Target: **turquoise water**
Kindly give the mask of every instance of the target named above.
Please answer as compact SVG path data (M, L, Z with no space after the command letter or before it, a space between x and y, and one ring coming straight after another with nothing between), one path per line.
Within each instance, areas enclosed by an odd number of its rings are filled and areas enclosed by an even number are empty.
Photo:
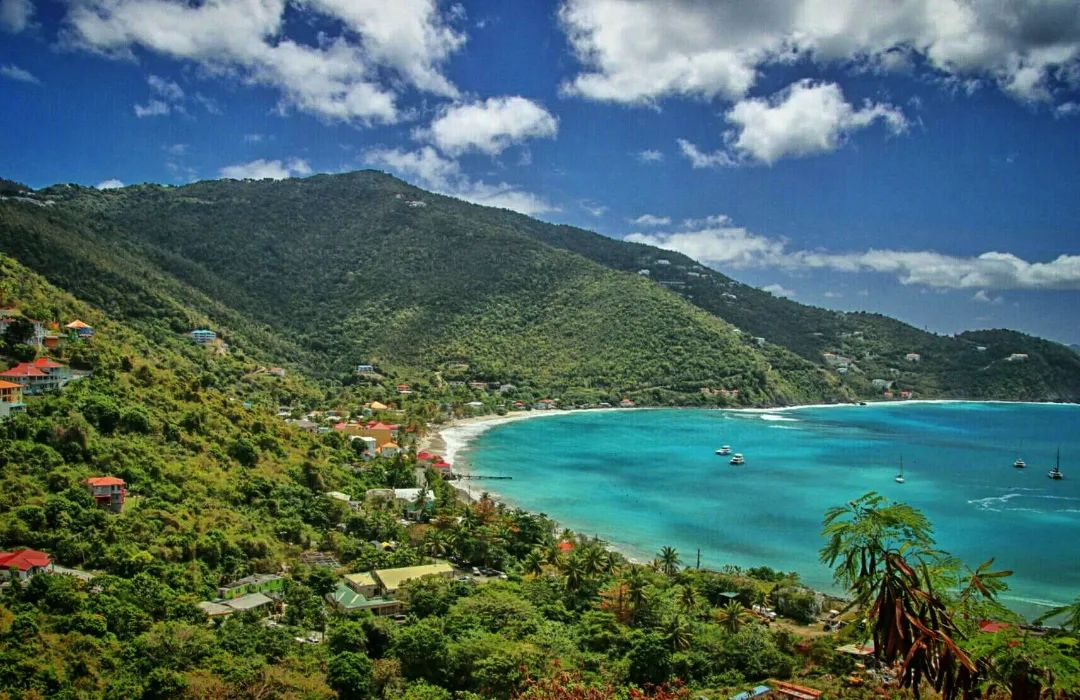
M823 512L872 490L922 509L934 524L938 545L973 566L995 556L997 567L1015 570L1005 602L1025 614L1037 613L1040 605L1070 602L1080 593L1080 406L979 403L916 403L804 409L771 413L707 410L648 410L571 413L498 425L479 435L459 456L473 473L511 475L511 481L478 482L507 502L550 516L578 532L598 535L631 556L649 561L664 544L678 548L684 563L693 563L698 547L705 567L765 565L799 573L810 586L835 591L829 571L817 561ZM713 451L723 443L746 455L746 466L734 467ZM1045 476L1060 445L1064 480L1055 482ZM906 484L894 483L901 456L905 466ZM1018 455L1029 463L1024 471L1011 467Z

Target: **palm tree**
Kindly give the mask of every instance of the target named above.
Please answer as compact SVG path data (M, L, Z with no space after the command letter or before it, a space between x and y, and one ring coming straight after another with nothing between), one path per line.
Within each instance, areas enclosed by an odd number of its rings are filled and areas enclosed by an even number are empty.
M698 601L696 592L691 584L687 583L680 587L677 601L680 609L688 615L692 615L696 609Z
M664 635L666 640L671 647L673 651L683 651L689 648L692 642L692 633L690 624L681 614L675 613L664 623Z
M568 591L575 592L580 589L586 579L587 575L580 561L576 557L568 559L563 568L563 574L565 578L565 584Z
M581 551L580 557L582 568L589 577L598 575L603 572L604 558L604 551L596 545L590 545Z
M738 601L731 601L725 606L717 610L714 614L715 619L725 630L731 634L736 634L742 626L750 617L749 613Z
M543 573L543 561L541 555L536 549L527 554L521 563L522 574L538 576Z
M665 574L670 577L677 573L680 561L677 551L673 548L669 546L664 546L660 551L658 557L661 569Z
M627 602L635 614L645 608L648 602L648 594L647 589L648 581L642 568L638 566L631 566L628 574L626 578L627 590Z
M437 557L444 557L451 552L451 545L448 537L444 532L437 530L433 530L427 540L427 551L430 556Z

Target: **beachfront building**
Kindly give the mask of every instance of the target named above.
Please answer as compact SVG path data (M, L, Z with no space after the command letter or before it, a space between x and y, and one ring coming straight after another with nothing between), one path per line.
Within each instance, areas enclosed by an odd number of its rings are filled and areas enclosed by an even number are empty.
M343 432L351 436L368 437L375 439L376 448L380 449L387 444L395 442L395 433L400 429L397 424L384 423L380 421L368 421L367 423L345 422L339 422L333 426L335 431Z
M206 329L196 329L190 332L190 337L194 343L202 345L214 342L217 338L216 332Z
M89 489L98 506L109 508L112 512L117 513L121 512L126 496L125 481L119 478L108 476L94 477L87 479L85 483Z
M50 556L46 553L26 548L23 548L9 552L0 552L0 580L8 580L13 578L18 581L24 581L35 575L52 571L53 564Z

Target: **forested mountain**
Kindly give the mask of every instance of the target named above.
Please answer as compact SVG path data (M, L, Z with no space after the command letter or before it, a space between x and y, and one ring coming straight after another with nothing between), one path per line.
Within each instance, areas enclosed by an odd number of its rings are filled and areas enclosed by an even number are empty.
M469 378L530 387L576 402L612 400L626 395L652 403L697 401L703 388L738 390L737 403L789 403L850 398L836 379L779 346L760 347L721 320L647 280L607 269L576 254L553 248L515 230L512 219L488 222L475 217L476 207L420 191L386 175L368 172L275 182L217 181L177 188L146 186L107 191L61 186L38 192L42 207L20 200L0 204L0 246L57 284L123 318L145 320L172 334L205 322L254 355L276 358L319 377L345 377L356 363L371 362L402 373L439 371L448 364L469 366Z
M1056 400L1080 398L1080 357L1060 345L1005 331L942 337L877 314L835 312L799 304L739 283L680 254L435 195L371 171L281 181L206 181L182 187L148 185L106 191L63 185L30 194L43 206L28 202L26 194L0 203L0 247L59 285L127 319L139 319L176 333L200 321L215 328L252 354L290 363L317 376L344 379L356 362L373 362L409 375L468 364L468 377L521 386L587 403L627 396L653 403L702 402L701 387L740 391L736 404L844 400L910 391L916 396ZM1013 352L1029 355L1025 363L1006 360Z

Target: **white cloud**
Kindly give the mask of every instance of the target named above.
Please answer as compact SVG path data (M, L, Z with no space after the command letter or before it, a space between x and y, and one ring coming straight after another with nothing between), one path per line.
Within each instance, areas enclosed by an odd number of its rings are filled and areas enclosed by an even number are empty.
M661 151L652 149L646 149L635 154L638 160L643 163L657 163L663 161L664 155Z
M451 28L439 12L437 0L323 0L308 0L308 5L326 14L340 19L359 36L366 56L375 63L392 69L420 90L447 97L456 97L459 91L440 71L440 66L466 42L466 37ZM457 13L452 7L448 14Z
M218 0L196 4L166 0L82 0L71 5L65 20L63 44L119 57L130 57L137 48L195 64L208 74L230 75L252 84L269 86L281 92L280 110L294 108L326 119L358 123L395 122L400 116L396 103L397 93L409 86L442 96L457 93L437 68L465 40L448 27L434 0L402 0L392 3L364 0L308 0L294 4L283 0ZM347 36L332 37L319 33L314 45L300 43L284 34L286 7L298 13L340 19L350 30Z
M1080 114L1080 103L1071 101L1060 104L1056 107L1054 112L1056 117L1061 118L1075 116Z
M243 139L245 143L258 143L263 141L265 135L258 133L247 133L243 135Z
M219 172L220 177L231 179L270 179L277 180L310 175L312 170L308 163L302 159L294 158L287 161L258 159L244 164L235 164L221 168Z
M529 138L552 138L557 134L558 120L539 104L519 96L493 97L481 102L454 105L444 108L428 129L418 131L416 136L429 139L446 154L457 155L471 151L478 151L494 156L514 144Z
M171 106L166 102L159 100L151 100L145 105L141 105L137 104L133 106L134 112L137 117L141 118L153 116L163 116L171 113Z
M632 223L642 226L654 227L655 226L666 226L671 224L671 218L666 216L658 216L650 214L644 214L632 220Z
M185 94L181 87L174 81L166 79L152 74L148 76L147 81L153 92L160 96L163 99L170 102L179 102L184 99Z
M727 153L721 150L713 153L707 153L702 151L694 144L684 139L679 138L677 142L683 155L690 160L693 168L723 167L736 165L738 162Z
M987 290L979 290L973 295L972 300L981 303L999 305L1003 303L1003 297L999 296L992 296L985 291Z
M650 234L635 232L623 237L627 241L641 243L679 252L699 261L711 264L738 267L780 265L784 260L784 243L751 233L744 228L731 226L726 218L707 222L705 227L694 226L695 222L682 231Z
M882 120L893 134L905 131L909 124L900 110L888 104L867 102L858 110L847 102L839 86L834 83L817 83L802 79L767 99L757 98L738 101L724 116L733 128L724 134L730 153L722 150L712 154L702 152L694 144L682 139L678 140L679 146L694 168L728 166L747 161L755 161L771 164L784 157L796 157L835 151L847 135Z
M21 82L36 84L41 84L40 80L30 72L12 64L0 66L0 77L2 77Z
M760 289L778 297L791 298L796 296L796 291L786 288L779 284L775 283L763 287Z
M115 189L124 187L124 183L120 180L113 178L115 179L108 179L97 184L96 188L100 190Z
M188 144L177 143L163 147L168 154L178 156L186 154L188 152L189 148Z
M24 30L29 25L34 12L34 7L31 0L0 0L0 30L12 33L18 33Z
M1080 255L1061 255L1049 262L1031 262L1009 253L989 252L967 257L931 251L909 251L874 249L858 252L790 250L787 241L757 234L733 225L726 216L686 221L679 231L646 233L635 232L625 236L625 240L677 251L709 265L735 267L772 267L789 270L826 270L851 273L876 273L892 275L904 285L917 285L939 290L958 289L975 289L975 301L993 300L985 290L1034 289L1080 290Z
M491 184L473 180L463 174L457 161L443 156L433 147L425 146L415 151L407 151L399 149L375 148L363 153L362 160L368 166L385 168L434 191L478 204L509 209L528 215L532 215L555 210L553 206L538 196L506 183Z
M839 86L833 83L816 84L805 80L793 84L769 100L753 99L740 101L727 113L726 119L736 127L732 137L732 148L742 155L770 164L785 156L801 156L834 151L846 134L869 126L880 119L895 134L907 129L907 122L902 113L890 105L867 102L861 109L856 110L845 99Z
M823 293L823 296L828 299L836 299L843 298L843 294L835 291L830 290Z
M1074 2L977 0L900 0L884 3L868 0L757 0L753 2L702 2L695 0L645 2L638 0L564 0L559 12L560 22L583 69L564 86L565 91L595 100L645 104L676 95L737 101L748 93L764 67L807 59L822 63L838 63L859 69L908 70L914 64L956 83L991 82L1020 100L1046 100L1056 71L1076 64L1080 52L1080 20Z

